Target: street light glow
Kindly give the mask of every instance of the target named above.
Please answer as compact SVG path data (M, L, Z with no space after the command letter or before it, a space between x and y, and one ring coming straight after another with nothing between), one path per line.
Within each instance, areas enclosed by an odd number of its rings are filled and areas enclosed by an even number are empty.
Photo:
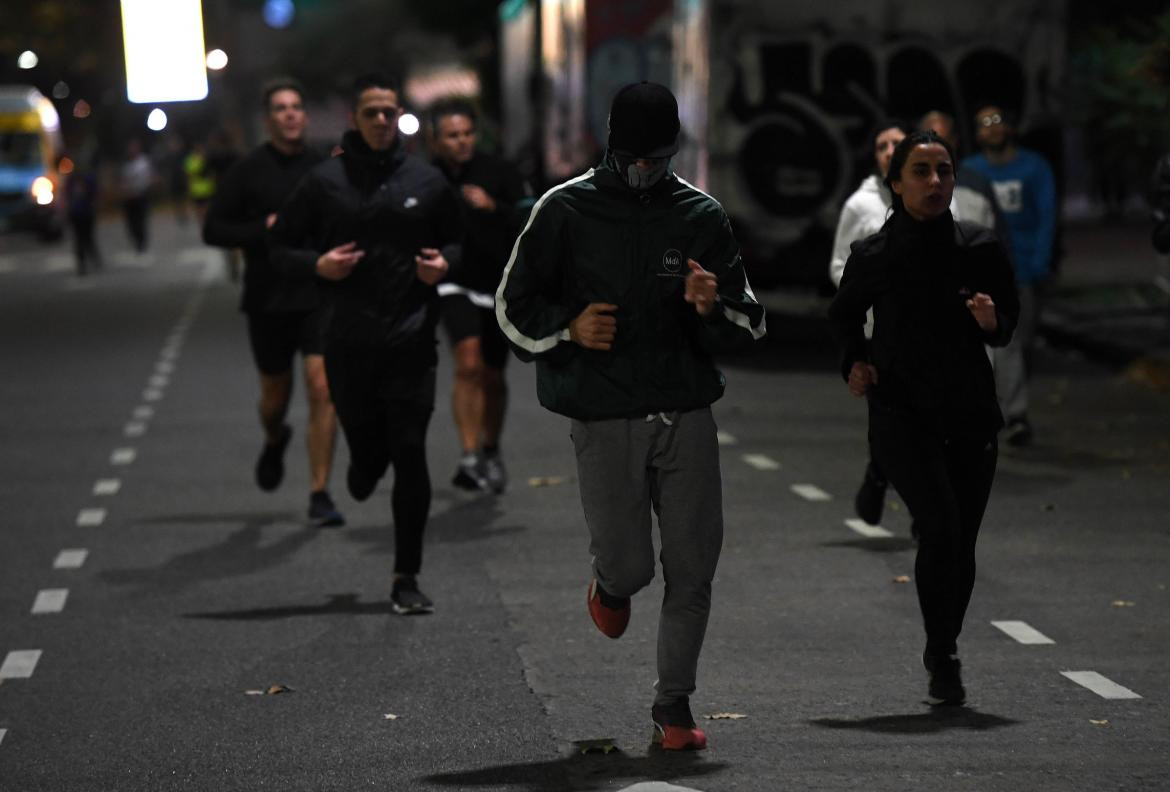
M295 15L295 7L292 0L265 0L262 12L263 18L266 24L275 29L282 29L288 27L292 22Z
M208 95L202 16L200 0L121 0L121 8L127 76L127 96L132 103L143 103L202 100Z
M220 70L226 67L228 63L228 56L223 50L218 48L208 52L206 56L206 64L207 68L216 71Z
M420 128L420 121L416 116L410 113L404 113L399 119L398 125L399 131L408 136L412 136L418 132Z
M156 132L161 131L166 128L168 119L165 112L160 108L154 108L149 114L147 120L147 127L151 130Z
M17 64L20 69L27 70L34 68L39 64L39 58L32 50L27 50L18 55Z

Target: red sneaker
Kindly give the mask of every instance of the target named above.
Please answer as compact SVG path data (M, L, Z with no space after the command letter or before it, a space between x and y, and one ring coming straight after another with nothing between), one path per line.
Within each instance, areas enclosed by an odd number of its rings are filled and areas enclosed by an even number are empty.
M629 599L625 598L624 605L616 608L605 605L601 600L601 588L595 578L589 583L587 603L589 613L597 628L606 636L615 639L620 637L625 631L629 622L631 609Z
M696 726L690 714L689 706L684 702L666 707L652 707L652 719L654 730L652 737L653 743L666 750L704 750L707 746L707 738L704 732Z

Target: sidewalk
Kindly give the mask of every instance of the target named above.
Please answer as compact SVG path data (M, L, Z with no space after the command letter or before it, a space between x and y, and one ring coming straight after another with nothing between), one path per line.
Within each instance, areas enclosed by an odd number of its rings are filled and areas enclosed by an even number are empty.
M1039 333L1052 346L1074 348L1091 358L1126 371L1126 376L1161 390L1170 390L1170 261L1156 253L1150 242L1148 224L1133 222L1122 225L1070 224L1064 230L1065 255L1058 275L1050 284L1042 304Z

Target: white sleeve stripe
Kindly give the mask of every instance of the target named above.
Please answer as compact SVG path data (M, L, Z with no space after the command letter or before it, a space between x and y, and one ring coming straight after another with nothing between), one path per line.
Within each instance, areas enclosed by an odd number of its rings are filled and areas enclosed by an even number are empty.
M534 205L524 228L518 236L496 292L495 307L497 322L509 340L517 346L533 354L539 354L555 347L567 333L567 328L563 328L548 336L538 339L533 339L526 336L512 323L507 315L507 302L504 295L509 276L516 259L521 238L529 230L537 213L554 193L575 183L591 177L595 171L591 168L588 172L549 189Z

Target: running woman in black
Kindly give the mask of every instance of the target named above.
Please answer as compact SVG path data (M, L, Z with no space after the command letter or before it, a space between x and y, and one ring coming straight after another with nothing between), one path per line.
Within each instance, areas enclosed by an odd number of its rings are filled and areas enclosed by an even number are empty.
M421 568L423 536L430 506L431 488L425 452L426 432L434 406L438 307L437 284L459 263L462 230L458 200L440 170L406 151L398 139L398 123L402 110L399 83L388 75L372 74L357 78L352 91L354 129L344 133L340 154L316 167L302 181L283 209L272 231L275 256L289 276L319 282L328 313L325 360L329 384L351 456L346 482L353 498L366 500L391 464L395 470L392 503L396 551L391 601L397 613L425 613L433 610L432 601L419 590L416 577Z
M259 417L266 438L254 472L258 486L267 492L276 489L284 478L283 456L293 431L285 421L293 389L293 362L297 352L301 352L308 407L307 444L310 474L309 520L318 527L339 526L345 522L328 493L336 433L336 419L325 374L322 318L316 285L311 279L283 279L268 256L267 237L281 206L304 175L323 158L305 144L307 119L302 88L294 79L278 78L264 87L263 103L268 141L228 169L215 192L204 221L203 238L209 245L243 249L245 261L241 309L246 314L249 338L260 381Z
M870 444L874 457L908 507L919 535L914 577L927 636L923 662L929 676L929 696L933 703L961 704L965 699L956 644L975 582L975 544L992 485L997 459L997 433L1004 423L997 401L994 377L985 345L1002 346L1010 340L1020 311L1012 270L1005 249L990 229L954 219L949 210L955 182L955 157L949 146L932 131L912 132L895 148L885 182L893 196L893 214L879 232L857 243L848 259L839 290L829 309L833 331L842 349L842 372L851 393L868 398ZM863 329L868 308L874 312L873 344L867 349Z

